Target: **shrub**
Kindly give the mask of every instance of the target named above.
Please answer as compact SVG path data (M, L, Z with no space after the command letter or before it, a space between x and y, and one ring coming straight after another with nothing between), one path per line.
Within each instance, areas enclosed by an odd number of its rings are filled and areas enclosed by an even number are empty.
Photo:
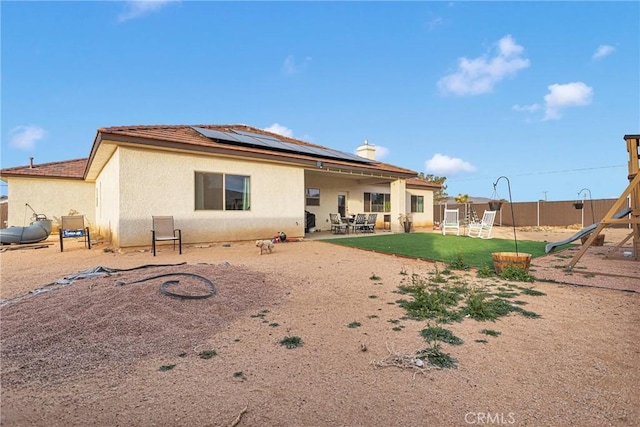
M301 346L302 346L303 342L301 338L296 336L288 336L284 338L283 338L279 343L289 349L295 348Z

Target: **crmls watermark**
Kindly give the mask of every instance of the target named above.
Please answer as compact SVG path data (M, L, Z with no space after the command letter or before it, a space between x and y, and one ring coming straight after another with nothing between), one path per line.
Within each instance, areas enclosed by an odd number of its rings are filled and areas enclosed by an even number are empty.
M511 412L507 413L498 412L494 413L488 412L467 412L464 418L466 423L472 425L485 425L489 424L496 425L509 425L515 423L515 414Z

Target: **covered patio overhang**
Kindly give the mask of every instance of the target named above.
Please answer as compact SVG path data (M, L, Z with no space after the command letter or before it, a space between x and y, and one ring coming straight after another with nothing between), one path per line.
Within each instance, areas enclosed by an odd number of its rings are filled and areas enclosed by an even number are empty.
M412 177L393 174L387 174L374 171L357 170L326 165L313 169L305 169L305 187L317 187L321 193L321 204L318 208L306 206L305 210L314 211L319 218L320 225L326 223L329 213L338 213L337 197L342 196L346 197L346 213L352 215L371 211L364 206L364 192L389 194L389 208L382 211L378 221L385 224L393 232L402 232L402 228L399 222L391 220L407 213L408 209L406 195L406 180Z

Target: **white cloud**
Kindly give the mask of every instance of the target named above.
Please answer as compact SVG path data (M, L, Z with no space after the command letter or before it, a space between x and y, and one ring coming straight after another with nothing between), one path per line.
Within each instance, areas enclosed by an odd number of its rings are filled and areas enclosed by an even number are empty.
M517 104L512 106L513 111L524 112L534 112L538 111L541 107L539 104L523 105L519 105Z
M375 159L378 161L382 160L387 157L390 153L389 149L385 147L376 145L375 148L376 149L375 154Z
M548 86L549 92L544 98L545 102L545 115L543 120L552 120L562 118L561 110L568 107L590 105L593 95L593 89L582 82L574 82L566 84L553 84Z
M10 140L9 145L14 148L27 151L34 150L36 142L44 138L47 134L45 130L37 126L29 125L31 126L19 126L10 130Z
M473 172L477 169L472 164L459 158L453 158L439 153L436 154L430 159L425 162L425 170L429 173L442 176L450 175L454 175L460 172Z
M287 75L291 75L299 73L303 71L311 61L311 57L307 57L300 63L296 63L295 57L292 55L288 55L285 59L282 66L282 72Z
M427 26L429 29L430 30L434 30L440 26L443 25L444 20L440 17L439 16L431 19L427 22Z
M605 57L611 54L615 51L615 47L608 45L600 45L592 56L592 60L597 60Z
M510 34L497 41L497 51L490 55L486 54L473 60L465 57L460 58L457 71L440 79L437 84L442 94L450 94L459 96L484 94L492 91L495 85L507 77L514 76L517 72L530 66L530 61L522 56L524 48L516 43Z
M263 130L277 134L288 137L293 138L293 131L290 129L277 123L275 123Z
M514 56L518 56L524 51L523 47L517 44L511 35L507 35L498 41L498 45L499 55L506 57Z
M125 2L125 10L119 14L118 19L119 22L123 22L143 16L155 12L159 10L168 4L176 2L181 0L131 0Z

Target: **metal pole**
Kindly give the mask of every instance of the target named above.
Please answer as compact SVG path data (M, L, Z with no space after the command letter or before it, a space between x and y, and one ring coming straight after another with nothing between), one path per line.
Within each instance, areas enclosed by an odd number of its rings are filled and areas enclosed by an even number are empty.
M499 181L503 178L507 181L508 187L509 196L511 212L513 229L514 233L514 238L516 255L518 255L518 250L516 233L516 229L514 212L511 192L510 183L509 179L505 176L501 176L493 183L494 191L495 192L496 192L496 188Z
M581 194L582 194L582 198L583 208L584 209L584 196L583 192L586 191L589 193L590 203L591 212L592 216L592 224L595 223L595 219L593 205L593 201L590 189L586 188L582 188L578 193L578 195L579 199ZM582 213L582 226L584 229L584 210Z

